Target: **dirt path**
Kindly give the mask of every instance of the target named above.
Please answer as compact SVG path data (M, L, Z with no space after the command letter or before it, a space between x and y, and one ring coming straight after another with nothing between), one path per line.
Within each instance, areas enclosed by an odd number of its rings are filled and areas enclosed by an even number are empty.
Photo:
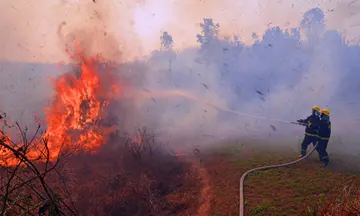
M201 180L201 183L202 187L200 190L199 203L199 205L196 216L209 216L210 214L211 206L211 202L213 198L212 193L211 181L210 176L202 161L197 155L185 154L175 154L179 157L191 164L193 169L198 173Z
M197 169L200 176L201 180L203 186L200 193L200 205L197 214L199 216L206 216L210 215L210 211L212 196L212 190L210 184L210 177L207 171L203 165L202 165L200 160L196 161L198 162L194 161L194 168L196 168Z

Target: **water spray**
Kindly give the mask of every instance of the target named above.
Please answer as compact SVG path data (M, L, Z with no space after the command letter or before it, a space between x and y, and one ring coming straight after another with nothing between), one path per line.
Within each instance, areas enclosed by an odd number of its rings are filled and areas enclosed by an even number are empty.
M178 90L166 91L156 92L152 92L147 90L140 93L141 96L150 97L161 97L176 96L180 96L204 104L213 108L217 110L231 113L242 116L269 121L275 121L277 122L293 124L305 126L303 123L301 123L279 119L270 118L262 116L259 116L247 113L240 112L216 105L207 101L201 100L190 94L184 91ZM308 154L301 158L294 161L283 164L266 166L262 167L256 168L249 170L243 174L240 180L240 190L239 194L240 198L239 209L239 216L244 216L245 214L244 185L245 179L247 175L256 171L266 170L288 166L295 164L305 159L311 155L316 149L318 144L316 144L312 150Z
M287 123L305 126L303 123L288 121L280 119L269 118L261 116L254 115L233 110L219 106L216 105L207 101L201 100L192 95L188 93L183 91L175 90L176 91L171 91L161 92L157 94L154 95L159 96L173 96L175 95L184 97L204 104L214 108L215 109L219 111L222 111L231 113L242 116L258 119L270 121L274 121L283 123ZM245 204L244 195L244 185L245 179L247 175L256 171L266 170L288 166L295 164L305 159L311 155L317 147L318 143L317 143L313 149L305 156L301 158L291 162L283 164L266 166L253 169L249 170L243 174L240 180L240 190L239 197L240 195L239 212L239 216L244 216L245 214L245 207L244 202Z
M264 120L268 121L272 121L284 123L294 124L301 125L300 123L280 119L270 118L262 116L255 115L247 113L241 112L216 105L208 101L202 100L185 91L179 90L159 91L151 91L143 89L145 90L141 92L136 92L139 94L144 97L159 97L178 96L183 97L203 104L211 107L219 111L221 111L235 114L241 116L249 117L251 118Z

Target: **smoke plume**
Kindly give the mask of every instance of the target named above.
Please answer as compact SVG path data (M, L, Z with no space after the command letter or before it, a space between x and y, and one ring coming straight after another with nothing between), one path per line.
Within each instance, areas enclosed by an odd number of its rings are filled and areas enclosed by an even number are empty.
M64 19L60 23L65 22L58 34L60 49L76 39L85 43L89 54L103 53L105 58L118 63L118 74L128 86L118 100L118 105L114 111L120 120L119 127L127 132L138 126L146 126L156 132L164 142L173 143L178 147L206 145L224 140L251 139L291 146L297 150L304 129L288 122L309 116L313 105L329 108L332 113L333 133L331 148L358 155L360 149L357 144L356 129L359 124L359 115L357 111L360 107L357 98L359 90L360 47L358 44L348 44L342 32L328 27L326 12L318 7L306 11L296 22L292 20L292 27L267 27L264 32L250 33L252 41L243 41L238 33L229 34L229 27L225 27L224 35L222 24L215 19L207 18L195 22L201 22L193 36L193 46L176 51L177 42L182 40L182 35L169 26L169 32L163 31L163 37L158 42L161 49L155 50L146 57L139 57L135 60L126 60L129 48L133 45L134 50L139 50L136 36L128 43L123 43L130 37L123 27L121 31L112 31L116 25L113 18L108 18L115 12L91 6L91 9L86 9L96 21L91 24L77 20L76 24ZM51 95L51 84L44 78L46 73L56 77L60 71L53 65L43 65L32 63L17 63L3 62L1 76L1 101L0 108L14 114L26 109L24 116L32 116L33 111L40 111ZM212 11L214 6L210 3L208 11ZM262 19L271 16L267 13Z

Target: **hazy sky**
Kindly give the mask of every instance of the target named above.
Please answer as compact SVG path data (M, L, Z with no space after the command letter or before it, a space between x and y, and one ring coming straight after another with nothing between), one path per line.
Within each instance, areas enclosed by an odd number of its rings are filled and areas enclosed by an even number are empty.
M200 30L198 26L202 19L210 17L220 23L222 35L239 34L240 38L246 42L251 42L251 32L261 33L269 26L292 27L297 26L303 13L310 8L319 7L324 11L329 28L335 28L342 32L346 32L345 36L349 41L360 36L360 3L355 0L322 1L318 0L227 0L140 0L136 1L132 0L97 0L96 5L90 0L24 0L8 1L2 0L0 4L1 11L0 28L0 59L15 61L40 62L57 62L67 59L63 52L64 46L57 33L59 25L63 22L67 23L63 30L65 35L76 30L86 30L86 34L96 40L100 50L106 52L109 47L103 49L103 44L108 43L109 36L116 40L117 44L111 43L111 49L116 48L122 52L122 57L124 61L146 54L151 50L159 48L159 37L164 30L173 35L176 50L196 44L196 35Z

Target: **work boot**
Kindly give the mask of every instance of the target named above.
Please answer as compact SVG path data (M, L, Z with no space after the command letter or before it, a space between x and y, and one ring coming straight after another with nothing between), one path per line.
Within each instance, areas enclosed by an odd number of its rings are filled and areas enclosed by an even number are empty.
M329 163L329 161L323 161L323 167L327 167Z

